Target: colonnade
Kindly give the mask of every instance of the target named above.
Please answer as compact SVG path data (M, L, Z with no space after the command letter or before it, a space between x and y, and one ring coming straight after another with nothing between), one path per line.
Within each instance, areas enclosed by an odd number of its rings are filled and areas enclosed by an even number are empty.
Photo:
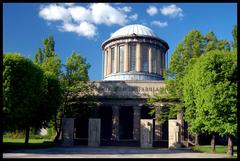
M130 58L130 53L129 48L130 44L129 43L126 43L122 44L114 44L116 45L106 47L104 51L104 77L108 76L110 74L115 73L119 73L120 64L119 57L120 59L119 46L124 46L124 53L123 58L124 56L123 63L124 65L123 72L128 72L130 71L130 67L131 65L129 60ZM163 52L158 48L156 48L150 45L147 45L148 48L148 52L147 54L148 58L147 67L148 67L147 72L153 74L163 75L163 71L165 67L165 53ZM142 61L143 61L141 49L142 49L142 45L146 45L147 44L141 43L135 43L136 47L135 58L135 72L141 72L143 71L142 66ZM153 52L155 48L156 51L156 55L154 58ZM156 61L156 69L154 69L154 61ZM114 50L114 55L113 53Z

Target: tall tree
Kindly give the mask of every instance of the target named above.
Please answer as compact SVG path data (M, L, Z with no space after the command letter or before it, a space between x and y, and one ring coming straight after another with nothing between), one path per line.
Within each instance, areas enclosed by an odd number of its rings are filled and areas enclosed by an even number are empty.
M205 52L211 51L212 50L216 50L217 48L218 41L217 38L213 32L208 32L205 37L204 40L205 38Z
M43 53L44 51L44 57L45 59L49 57L54 57L56 55L55 52L55 42L53 36L49 36L48 38L44 38L43 42L44 46Z
M176 112L184 111L183 90L183 79L187 69L190 63L194 63L194 59L200 56L206 51L217 50L215 49L222 50L229 50L229 43L225 40L218 41L214 33L209 31L204 37L198 30L193 30L187 34L184 38L177 46L172 55L169 68L164 72L164 79L165 77L164 83L166 84L166 88L161 90L167 90L167 95L163 96L169 98L170 101L172 97L176 97L178 101L173 103L172 106L166 107L171 109L169 110L164 110L170 113L162 113L163 115L170 114ZM161 98L161 99L150 99L149 102L151 105L153 101L158 102L162 99L159 93L152 97ZM191 132L196 134L198 137L197 133L202 131L197 128ZM198 140L197 136L195 140L198 144ZM194 115L191 115L193 120L195 118ZM153 108L152 113L156 112Z
M202 55L190 69L185 76L184 83L184 101L186 109L185 112L186 115L185 120L191 124L190 130L199 129L203 132L207 132L210 134L219 133L221 136L226 135L229 137L228 150L228 154L233 155L232 142L232 137L236 135L237 129L237 110L236 106L237 88L237 61L236 52L218 51L216 50Z
M19 54L9 53L5 53L3 60L3 80L4 106L3 110L6 115L4 120L6 121L10 128L7 130L24 130L25 128L26 134L25 141L25 145L28 145L29 137L29 132L31 127L37 128L42 126L41 123L45 121L44 115L39 115L39 111L41 111L40 101L46 93L46 88L47 82L45 78L42 70L28 59L24 57Z
M189 59L194 57L199 57L204 51L204 38L202 34L197 30L193 30L190 32L185 36L183 41L178 44L172 55L170 62L169 70L173 73L175 74L175 78L178 77L180 77L184 75L185 68L188 64Z
M62 105L63 101L63 94L64 92L60 81L61 67L61 62L60 58L55 52L55 42L53 36L49 36L48 38L44 38L43 43L43 49L38 48L38 52L35 56L36 61L34 62L37 64L44 70L44 74L47 80L47 92L43 99L41 100L41 104L43 109L48 109L45 115L47 119L48 117L48 121L45 121L45 126L46 128L48 124L52 124L52 121L56 128L56 123L57 119L58 111Z
M90 64L87 63L86 59L81 56L81 55L74 52L73 52L69 58L68 57L66 63L64 66L66 70L65 71L61 76L61 82L64 92L63 105L61 109L59 111L58 116L60 121L55 123L55 127L57 131L57 134L55 138L55 141L57 141L60 135L61 131L62 119L64 116L69 117L75 117L81 115L79 107L78 105L77 109L74 105L75 104L81 104L82 109L86 107L86 111L90 110L87 107L94 106L94 102L93 89L94 88L93 84L89 83L88 69L90 68Z
M49 38L44 38L43 43L43 49L39 48L38 47L38 51L35 55L34 58L34 62L40 65L44 70L45 71L51 72L56 75L55 76L59 77L61 72L61 62L60 58L55 52L55 44L54 37L52 36L47 37ZM43 50L43 54L42 52Z
M43 62L43 57L44 59L41 48L38 48L37 52L34 57L34 63L38 64L42 64Z

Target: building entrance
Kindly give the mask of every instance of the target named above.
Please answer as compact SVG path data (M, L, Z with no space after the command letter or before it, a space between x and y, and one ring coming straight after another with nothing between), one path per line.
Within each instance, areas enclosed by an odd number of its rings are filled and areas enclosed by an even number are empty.
M133 110L131 106L123 106L125 107L121 107L119 113L119 136L120 140L133 139Z
M100 106L99 110L99 114L101 119L101 139L106 140L110 140L112 133L112 110L111 106Z

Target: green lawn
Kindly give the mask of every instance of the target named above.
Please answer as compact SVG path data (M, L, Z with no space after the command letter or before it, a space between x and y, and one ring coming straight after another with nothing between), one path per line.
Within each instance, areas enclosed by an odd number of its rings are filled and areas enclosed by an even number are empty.
M212 153L211 150L211 145L200 145L196 147L191 148L194 150L192 151L207 153ZM227 146L223 145L216 145L216 153L226 153L227 151ZM234 151L234 157L237 153L237 146L235 146L233 147Z
M25 140L24 138L9 138L3 137L3 145L4 149L12 149L21 148L25 148L24 144ZM37 148L46 148L54 146L54 144L52 140L44 139L29 139L29 144L28 148L34 149Z

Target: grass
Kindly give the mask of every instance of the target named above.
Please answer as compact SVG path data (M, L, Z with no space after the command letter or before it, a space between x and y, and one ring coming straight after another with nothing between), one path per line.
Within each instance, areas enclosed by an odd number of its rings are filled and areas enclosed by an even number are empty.
M211 149L211 145L198 145L200 146L193 147L192 150L198 152L208 153L212 153ZM227 146L223 145L216 145L216 152L214 153L226 153L227 151ZM237 153L237 146L234 146L233 149L235 156L234 154L234 159Z
M29 139L29 143L28 147L24 147L26 146L24 145L25 139L23 138L8 138L4 137L3 140L3 148L4 150L13 149L17 149L26 148L31 149L46 148L51 147L55 145L52 140L46 139Z

